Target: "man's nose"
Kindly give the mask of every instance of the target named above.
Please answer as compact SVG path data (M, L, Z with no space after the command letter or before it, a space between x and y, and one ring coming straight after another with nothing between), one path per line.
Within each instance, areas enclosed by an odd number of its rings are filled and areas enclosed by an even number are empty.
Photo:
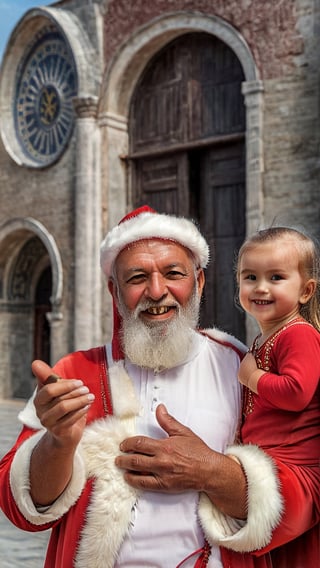
M145 296L153 300L157 301L166 295L168 291L165 278L161 274L157 273L153 273L149 278L145 291Z

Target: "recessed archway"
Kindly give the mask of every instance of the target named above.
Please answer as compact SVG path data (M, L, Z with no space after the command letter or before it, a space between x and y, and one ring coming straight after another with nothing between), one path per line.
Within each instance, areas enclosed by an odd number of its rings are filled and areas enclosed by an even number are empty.
M35 355L36 330L39 338L40 329L36 319L36 307L42 299L46 298L46 313L41 314L45 319L50 312L50 318L42 321L42 351L37 354L50 361L50 353L54 351L50 330L51 320L61 318L59 311L63 289L63 276L60 255L54 239L41 223L33 219L27 218L19 218L7 222L0 227L0 273L1 277L0 298L0 307L2 314L2 325L0 333L2 344L8 343L8 349L2 349L3 358L0 373L1 396L5 398L13 397L18 398L29 398L35 386L31 371L31 362ZM44 274L48 275L44 281Z

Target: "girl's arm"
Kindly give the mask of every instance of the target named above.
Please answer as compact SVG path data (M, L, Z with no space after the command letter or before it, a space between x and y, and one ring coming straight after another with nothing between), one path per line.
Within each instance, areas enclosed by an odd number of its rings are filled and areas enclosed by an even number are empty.
M260 379L266 372L258 368L255 358L251 352L248 352L245 356L240 365L238 375L239 381L244 385L254 392L258 394L258 383Z
M270 370L262 371L257 381L257 392L276 407L291 411L301 411L310 403L318 387L320 374L320 334L311 326L302 324L293 326L281 333L272 348L268 365ZM252 383L257 376L254 371Z

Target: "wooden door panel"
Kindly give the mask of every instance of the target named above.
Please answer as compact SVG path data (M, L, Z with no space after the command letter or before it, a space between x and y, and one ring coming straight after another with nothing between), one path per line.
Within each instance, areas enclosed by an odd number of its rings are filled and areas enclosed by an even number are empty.
M203 154L201 166L201 203L205 203L206 205L201 216L203 226L206 233L211 234L217 237L224 235L243 235L245 231L245 206L244 199L245 167L245 148L243 143L225 145L223 148L210 148Z
M188 39L189 50L192 54L189 65L190 67L187 78L188 84L188 98L189 120L188 128L189 138L195 140L214 136L244 131L245 117L244 107L242 103L241 84L244 79L243 71L240 63L233 51L225 44L218 39L206 34L192 34Z
M182 140L182 135L183 119L181 114L182 106L181 96L182 92L180 81L165 86L160 90L155 87L150 87L141 91L139 95L139 103L136 107L134 119L132 122L135 134L133 151L137 152L145 149L150 145L154 148L161 147L165 143L172 143L173 144Z
M242 132L245 128L245 113L241 85L244 79L244 74L240 63L234 52L218 38L206 33L190 33L177 38L157 54L148 64L138 84L133 98L130 115L130 129L132 133L130 149L131 153L168 146L193 140L201 140L207 137Z
M182 215L188 215L189 209L189 192L188 169L188 161L186 152L181 154L153 159L143 159L135 160L133 165L135 172L135 197L134 206L139 206L143 204L147 204L154 208L159 212Z
M206 311L203 315L203 322L206 326L212 323L244 340L244 314L235 306L235 299L237 292L237 288L234 271L235 261L237 252L245 236L245 220L244 145L236 144L219 149L209 149L203 157L201 168L201 193L200 224L209 243L212 257L207 273L206 293Z

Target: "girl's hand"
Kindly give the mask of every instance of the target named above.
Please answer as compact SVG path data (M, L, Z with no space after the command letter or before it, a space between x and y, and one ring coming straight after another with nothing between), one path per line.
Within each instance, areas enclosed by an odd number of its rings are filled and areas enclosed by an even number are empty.
M245 356L240 365L238 376L239 382L246 386L256 393L258 392L257 388L258 382L260 378L264 373L264 371L258 368L256 362L255 358L251 352L248 352Z

